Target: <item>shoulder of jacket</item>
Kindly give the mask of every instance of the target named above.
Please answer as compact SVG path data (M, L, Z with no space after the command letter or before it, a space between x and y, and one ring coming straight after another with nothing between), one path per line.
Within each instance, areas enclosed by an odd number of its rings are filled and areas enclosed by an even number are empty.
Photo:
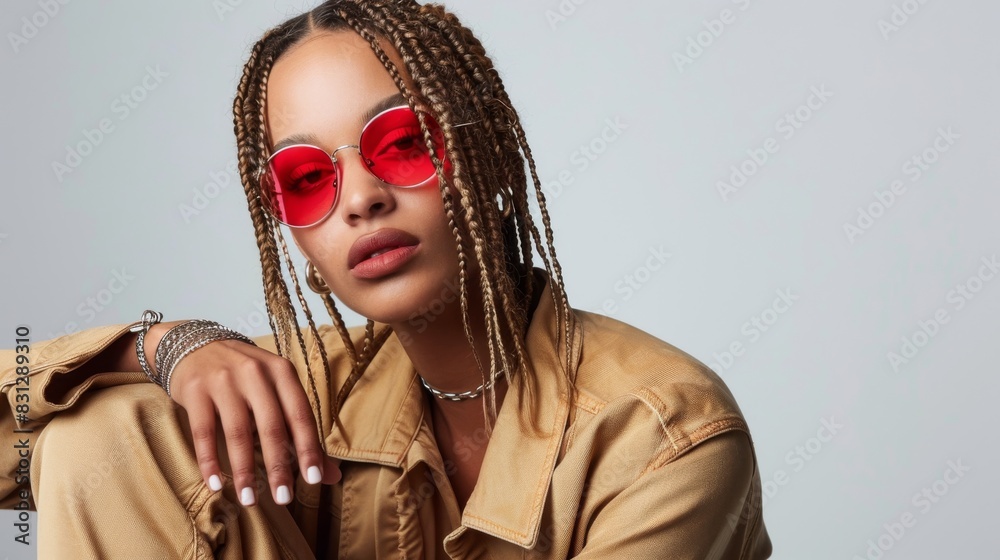
M677 454L717 434L734 429L749 433L749 429L733 394L719 375L701 361L673 345L629 324L601 314L576 310L583 332L582 353L575 384L577 389L576 412L593 416L593 420L615 421L611 417L637 408L648 412L649 422L657 423Z

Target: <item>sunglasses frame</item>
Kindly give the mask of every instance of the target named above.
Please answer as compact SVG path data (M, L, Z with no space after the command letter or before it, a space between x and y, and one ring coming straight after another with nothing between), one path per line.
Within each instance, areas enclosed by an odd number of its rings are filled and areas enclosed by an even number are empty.
M331 152L327 152L318 146L311 144L295 144L284 147L272 153L267 159L257 174L258 186L262 177L270 171L270 162L280 153L291 148L304 147L313 148L325 154L330 158L335 170L335 180L338 184L342 184L343 173L336 156L337 152L343 149L350 148L356 149L363 161L365 170L373 177L384 184L400 188L413 188L423 185L433 178L434 174L413 185L395 185L386 181L374 174L371 168L372 163L360 150L360 140L371 125L378 119L387 113L402 109L410 110L419 121L418 112L423 112L428 115L427 111L414 111L409 106L404 104L385 109L374 116L363 126L358 140L359 144L351 144L339 146ZM319 218L315 222L305 225L295 225L287 223L278 217L272 210L269 203L263 198L264 192L259 193L265 210L278 222L290 228L306 228L314 226L326 220L336 207L340 198L340 187L336 191L330 208ZM480 122L482 118L478 120L452 125L452 128L456 128L466 126ZM440 128L435 119L431 115L435 128ZM330 184L322 188L334 188Z

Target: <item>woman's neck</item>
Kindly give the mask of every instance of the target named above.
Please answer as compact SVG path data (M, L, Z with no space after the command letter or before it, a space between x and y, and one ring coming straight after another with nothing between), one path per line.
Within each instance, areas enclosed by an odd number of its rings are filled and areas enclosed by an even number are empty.
M416 370L429 385L439 390L458 393L475 389L490 377L490 367L488 334L485 327L483 307L476 279L469 278L468 305L471 331L474 347L470 348L463 324L459 295L455 294L440 306L431 307L441 309L440 313L423 315L419 319L391 325ZM442 413L449 415L454 412L465 418L469 410L482 417L481 397L459 401L434 399ZM500 385L506 385L502 374L497 383L497 406L499 410L501 399ZM503 332L504 344L507 349L514 347L510 332ZM539 289L535 289L536 294L529 306L529 318L537 302ZM485 372L481 374L476 355Z

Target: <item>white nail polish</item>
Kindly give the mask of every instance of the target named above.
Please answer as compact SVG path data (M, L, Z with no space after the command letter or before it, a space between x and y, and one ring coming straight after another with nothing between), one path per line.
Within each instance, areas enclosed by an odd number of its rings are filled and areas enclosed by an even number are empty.
M221 480L219 476L212 474L209 479L209 486L211 490L216 492L222 489L222 484Z
M283 505L288 504L291 500L290 492L288 487L284 485L278 487L276 494L276 501L279 505Z
M307 469L306 479L309 484L316 484L320 482L322 478L322 476L319 468L315 466L312 466Z
M250 487L244 487L241 492L241 503L246 506L254 505L255 499L253 491Z

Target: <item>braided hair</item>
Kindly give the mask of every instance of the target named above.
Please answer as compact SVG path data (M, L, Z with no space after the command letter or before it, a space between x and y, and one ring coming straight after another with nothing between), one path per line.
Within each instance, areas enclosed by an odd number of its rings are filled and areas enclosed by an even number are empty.
M412 0L329 0L266 31L253 47L243 71L233 105L239 168L259 249L268 318L280 356L289 356L294 339L303 356L308 355L281 266L282 257L287 264L294 289L320 353L327 388L332 386L326 350L303 294L278 223L263 207L258 177L270 153L265 124L267 85L272 66L282 53L314 32L353 31L366 40L412 109L418 100L428 106L441 131L457 199L450 192L424 116L417 113L437 174L443 204L456 245L463 326L468 342L472 346L467 281L473 271L478 279L490 355L489 374L479 362L484 381L502 369L508 381L514 371L525 376L518 388L527 407L534 407L538 387L523 343L528 320L527 305L534 296L532 245L536 248L549 276L559 336L566 343L564 374L573 388L570 355L573 315L563 285L561 268L556 258L549 215L525 133L498 74L479 39L441 4L420 4ZM333 423L343 402L392 331L388 325L376 332L374 320L367 319L363 339L356 346L329 292L321 295L353 366L331 407ZM321 435L324 423L312 366L307 356L308 392ZM379 38L396 48L417 90L412 92L379 42ZM531 177L544 231L544 240L529 210L525 158ZM487 435L497 415L495 389L488 388L484 402ZM499 196L513 210L505 219L497 205ZM538 427L521 417L522 428L541 433ZM473 120L473 126L452 127ZM518 278L524 278L524 290L519 289Z

